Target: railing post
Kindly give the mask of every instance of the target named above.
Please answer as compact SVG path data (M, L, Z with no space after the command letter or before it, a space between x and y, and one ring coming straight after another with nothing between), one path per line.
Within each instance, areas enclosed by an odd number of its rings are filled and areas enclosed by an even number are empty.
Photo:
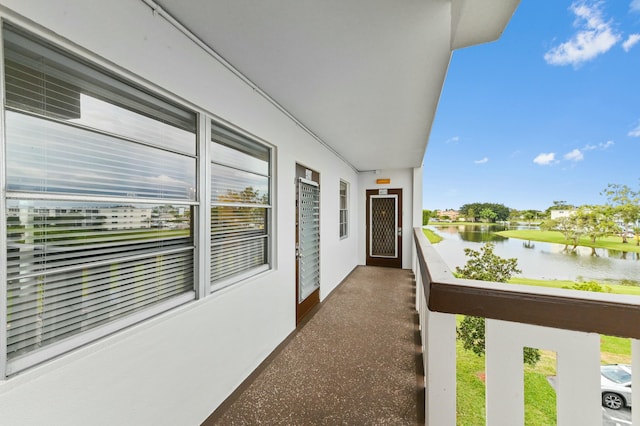
M426 357L426 367L425 371L426 383L425 417L427 425L452 426L456 425L456 319L454 315L433 312L426 310L427 326L426 352L422 355Z
M420 305L421 301L424 297L422 287L422 277L420 271L420 267L419 262L416 256L414 268L415 286L415 307L417 311L420 311ZM414 251L418 251L414 247Z
M632 406L635 407L632 411L632 424L640 425L640 390L640 375L638 372L640 369L640 340L635 339L631 339L632 347L632 368L636 373L632 375L632 389L635 389L632 393Z
M523 347L530 347L554 350L557 354L557 375L555 381L557 400L557 425L601 426L602 422L600 395L600 336L595 333L578 332L560 329L486 319L486 424L492 426L501 425L508 426L524 424Z
M426 266L426 262L420 262L424 252L418 248L419 243L416 237L416 263L415 267L417 304L420 320L425 381L425 424L435 426L456 426L456 319L455 315L429 311L426 291L424 286L429 284L430 275L421 265ZM426 240L421 230L416 228L415 233Z

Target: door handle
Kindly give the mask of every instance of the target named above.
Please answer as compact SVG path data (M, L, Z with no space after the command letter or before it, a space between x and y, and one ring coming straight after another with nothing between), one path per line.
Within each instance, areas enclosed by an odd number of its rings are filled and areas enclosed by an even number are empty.
M397 231L397 234L400 238L402 235L402 228L399 227Z

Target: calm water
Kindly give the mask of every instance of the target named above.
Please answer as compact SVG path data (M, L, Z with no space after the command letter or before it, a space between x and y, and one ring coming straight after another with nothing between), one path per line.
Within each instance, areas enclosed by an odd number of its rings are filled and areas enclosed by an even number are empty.
M495 254L505 258L518 258L518 266L522 271L521 276L529 278L546 279L591 280L617 282L624 280L640 282L640 256L635 253L624 253L612 250L596 249L597 256L591 256L591 248L578 247L577 253L566 253L563 245L505 238L494 233L508 228L502 225L452 225L445 227L428 227L443 237L443 241L434 245L452 271L458 266L462 267L467 261L463 249L470 248L477 250L486 242L492 241L495 245ZM524 229L519 227L514 229Z

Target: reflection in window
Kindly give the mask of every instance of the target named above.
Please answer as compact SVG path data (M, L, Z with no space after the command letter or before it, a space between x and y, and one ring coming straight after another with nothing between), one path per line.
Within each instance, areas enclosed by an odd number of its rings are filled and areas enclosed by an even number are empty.
M271 209L270 184L270 154L268 148L218 125L213 125L211 146L212 158L211 257L211 283L215 286L236 276L256 271L269 265L269 217Z
M194 217L196 213L196 117L194 113L127 83L34 37L5 24L3 33L5 58L6 158L7 280L7 356L10 374L57 353L55 343L71 338L80 343L85 333L111 323L111 332L119 327L117 321L135 317L142 319L178 303L194 295ZM44 356L39 349L54 348ZM66 351L76 343L66 343Z
M193 239L191 233L191 208L166 205L119 205L27 200L8 200L8 257L7 261L8 293L8 355L9 359L77 333L117 319L191 289L193 278Z

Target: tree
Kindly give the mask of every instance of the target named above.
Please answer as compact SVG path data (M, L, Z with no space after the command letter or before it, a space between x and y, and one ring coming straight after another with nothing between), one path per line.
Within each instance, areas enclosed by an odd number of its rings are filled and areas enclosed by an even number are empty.
M480 217L486 221L489 222L494 222L497 217L497 215L492 209L488 208L484 208L480 213Z
M460 210L466 217L467 221L475 222L476 220L476 212L474 208L473 207L469 207L466 211Z
M616 184L608 184L607 188L600 194L607 196L610 205L614 208L615 214L623 223L624 228L621 234L623 243L627 243L626 228L630 225L635 228L640 218L640 193L632 190L626 185Z
M533 221L536 221L540 219L544 214L544 213L537 210L535 210L529 209L531 210L526 210L522 211L522 215L521 215L523 219L530 223Z
M433 216L434 212L430 210L426 210L426 209L422 211L422 224L423 226L427 225L431 217Z
M493 203L471 203L467 204L464 204L459 210L464 217L471 221L476 221L482 217L483 219L482 212L488 209L495 213L495 215L489 219L493 222L498 221L507 221L511 212L509 208L501 204Z
M485 281L506 282L513 274L522 272L517 267L517 259L513 258L505 259L495 255L493 251L494 243L487 243L478 251L468 248L464 250L469 259L463 268L456 267L456 275L463 278ZM465 350L470 350L480 356L485 353L485 318L471 316L465 316L461 322L457 330L458 337L462 342ZM540 351L534 348L524 348L523 355L524 362L533 366L540 360Z
M572 215L559 217L558 219L549 219L544 221L539 227L543 230L554 230L562 233L566 241L565 250L568 250L568 244L572 242L574 251L577 247L579 238L581 234L581 230L577 224L577 218L575 214L570 214Z
M591 242L595 243L598 238L602 238L608 235L615 234L618 228L613 219L613 213L611 208L607 206L589 206L585 205L578 208L575 214L575 226L580 229L580 232L589 237ZM592 247L592 256L596 256L595 247Z
M465 255L470 258L463 268L456 267L456 273L459 277L464 278L484 281L505 282L514 274L522 272L517 266L517 258L504 259L494 253L494 243L486 243L478 251L468 248L464 249Z
M546 209L546 213L550 213L550 211L555 210L570 210L575 208L575 206L567 203L566 201L562 200L553 200L553 205Z

